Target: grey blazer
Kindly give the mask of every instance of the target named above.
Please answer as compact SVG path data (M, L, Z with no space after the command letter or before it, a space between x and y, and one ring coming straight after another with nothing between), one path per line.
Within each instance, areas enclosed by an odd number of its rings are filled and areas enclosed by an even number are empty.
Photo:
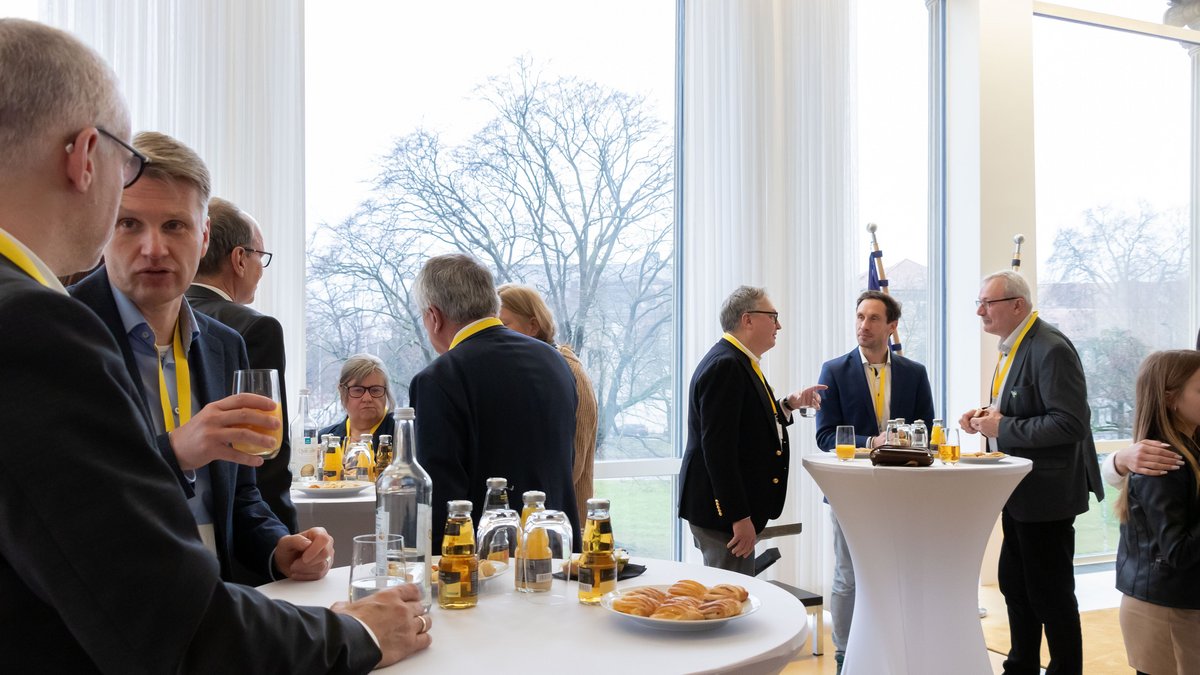
M1090 426L1090 409L1087 402L1086 383L1080 359L1071 341L1056 328L1036 318L1015 358L999 406L1002 416L997 440L999 449L1008 454L1033 460L1032 470L1012 493L1005 507L1015 520L1025 522L1039 522L1065 519L1088 511L1088 492L1094 493L1099 501L1104 498L1097 457Z

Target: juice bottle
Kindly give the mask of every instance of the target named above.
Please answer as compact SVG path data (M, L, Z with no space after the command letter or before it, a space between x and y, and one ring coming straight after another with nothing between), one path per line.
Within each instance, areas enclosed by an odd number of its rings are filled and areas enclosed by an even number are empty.
M474 528L470 514L473 504L467 500L453 500L448 503L448 517L445 527L442 545L442 556L439 563L438 580L438 602L440 607L446 609L462 609L476 606L478 599L478 560L475 554Z
M582 555L578 572L579 581L578 598L581 603L594 605L599 603L602 596L616 589L617 563L614 555L615 546L610 517L610 500L599 498L587 499L587 518L582 543Z

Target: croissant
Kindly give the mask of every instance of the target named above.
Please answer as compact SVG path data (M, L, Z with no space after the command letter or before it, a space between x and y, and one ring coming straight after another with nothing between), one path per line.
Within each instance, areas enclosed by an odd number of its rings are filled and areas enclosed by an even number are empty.
M654 613L649 616L651 618L688 621L697 621L704 620L704 616L698 609L680 604L664 604L657 609Z
M658 602L650 598L643 595L626 594L612 601L612 608L617 611L628 614L645 617L651 616L659 607Z
M670 587L667 592L671 595L701 598L709 591L705 585L693 580L680 580Z
M663 591L650 585L633 589L625 593L624 596L632 596L636 595L650 598L658 602L662 602L670 597Z
M748 599L748 593L746 589L737 585L721 583L709 588L704 597L705 600L716 600L724 598L730 598L739 602L743 602Z
M666 600L662 601L661 605L677 605L695 608L699 608L703 602L700 598L685 596L669 596Z
M703 615L705 619L722 619L727 618L741 614L742 608L741 603L731 598L725 598L707 602L701 605L698 609Z

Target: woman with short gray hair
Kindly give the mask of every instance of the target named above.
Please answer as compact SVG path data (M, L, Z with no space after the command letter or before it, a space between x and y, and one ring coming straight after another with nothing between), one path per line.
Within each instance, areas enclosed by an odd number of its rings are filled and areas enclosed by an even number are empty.
M395 401L391 388L387 370L381 359L371 354L361 353L349 357L342 366L338 388L341 402L347 414L343 420L320 430L319 437L329 434L342 439L344 445L347 438L357 440L362 434L371 434L373 447L377 449L380 435L394 435L395 424L392 412L395 407Z

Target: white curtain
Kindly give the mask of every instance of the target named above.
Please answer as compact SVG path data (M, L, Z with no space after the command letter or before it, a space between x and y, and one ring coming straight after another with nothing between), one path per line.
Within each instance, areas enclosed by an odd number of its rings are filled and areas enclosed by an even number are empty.
M44 0L41 9L42 21L72 32L101 53L116 70L132 114L133 131L154 130L174 136L201 154L213 176L213 194L230 200L255 216L262 227L267 250L275 254L258 290L255 307L280 319L284 329L289 368L289 396L294 401L304 373L304 76L304 0L249 2L242 0L158 0L143 2L124 0Z
M848 350L852 344L852 306L857 275L865 269L854 204L853 3L841 0L691 0L685 5L682 177L683 380L686 385L697 362L721 334L717 316L721 301L739 284L764 285L781 314L783 328L776 347L764 358L765 373L779 395L816 382L821 362ZM802 469L801 456L816 452L814 422L800 419L790 429L792 456L788 502L778 523L803 522L803 535L769 542L779 547L784 558L770 570L771 577L825 594L832 572L828 512L818 488ZM699 560L685 531L685 560Z

